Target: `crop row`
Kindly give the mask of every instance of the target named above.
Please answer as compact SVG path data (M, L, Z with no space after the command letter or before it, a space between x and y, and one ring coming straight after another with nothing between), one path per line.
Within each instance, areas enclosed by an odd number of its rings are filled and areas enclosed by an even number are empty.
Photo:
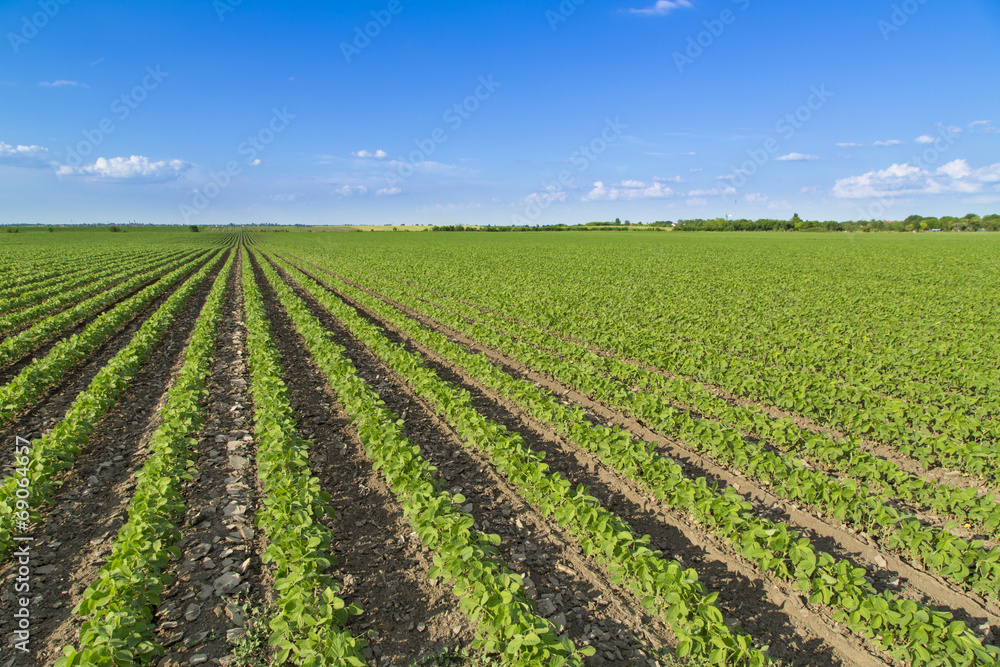
M215 354L216 338L221 308L236 253L232 253L216 280L197 321L185 354L185 361L167 395L159 415L161 422L149 441L150 454L136 478L136 487L128 509L129 519L119 530L108 559L85 592L73 612L86 618L79 632L79 650L68 645L56 666L92 665L128 667L162 653L162 648L154 642L153 612L160 603L163 589L173 581L166 572L171 557L177 557L178 521L185 511L181 486L192 477L189 470L195 463L197 440L195 436L204 422L203 400L206 395L206 382Z
M64 280L69 276L88 269L92 261L99 260L113 255L94 252L83 256L72 254L62 254L56 257L37 257L32 261L18 261L9 263L3 279L4 288L0 288L0 299L15 298L27 288L50 285ZM5 274L17 274L16 278ZM41 271L39 267L49 267Z
M99 420L117 403L132 379L151 354L176 316L210 273L217 261L208 263L173 293L141 327L126 346L113 357L95 376L88 387L76 397L63 419L46 435L33 441L29 453L17 461L19 470L5 478L0 485L0 558L7 554L12 543L15 522L36 522L39 518L36 510L43 502L50 502L58 482L54 477L72 466Z
M509 312L531 313L544 317L573 313L579 303L589 304L592 322L599 327L638 324L663 339L763 361L784 368L804 369L832 380L839 378L892 395L913 385L914 396L921 397L924 384L929 390L924 399L937 395L935 389L948 387L980 397L991 395L998 376L994 361L1000 349L989 337L968 334L992 329L995 323L989 316L996 291L973 282L972 275L989 276L993 260L987 247L975 248L979 261L970 262L970 250L947 260L966 270L961 280L954 280L954 270L941 272L943 247L923 254L935 268L925 265L917 278L919 256L905 256L906 280L877 278L843 253L823 253L814 263L804 259L809 249L800 246L782 257L780 243L771 243L775 255L762 260L739 251L719 258L720 247L698 248L715 255L713 269L705 273L704 256L670 257L670 266L651 266L644 255L622 252L625 248L605 248L602 255L587 254L587 264L573 263L580 255L571 255L568 264L548 263L533 265L518 257L498 268L497 258L469 257L479 264L470 275L468 261L456 261L433 274L451 282L443 286L451 295L513 308ZM893 273L897 267L885 263L898 249L881 248L876 273ZM547 287L541 295L521 289L526 274ZM816 269L824 262L842 263L852 274L848 281L835 270ZM475 278L492 273L499 279L485 291ZM672 274L681 280L660 280L652 293L648 281L654 275L665 277ZM796 280L785 280L778 272L794 269ZM404 268L404 275L425 278ZM698 275L693 285L683 278ZM570 275L562 267L574 266Z
M95 257L88 261L87 266L67 273L61 277L39 283L32 283L8 298L0 299L0 312L11 313L46 300L115 273L121 274L135 271L134 267L166 261L184 254L182 250L166 253L157 253L152 256L137 255L125 257Z
M242 280L252 394L258 443L256 467L264 498L255 518L256 525L265 533L268 543L262 560L273 565L274 588L277 595L275 616L270 620L270 643L278 652L275 664L283 664L290 659L298 665L364 665L361 650L366 643L343 628L350 614L361 614L360 607L346 605L337 595L339 588L327 571L333 563L332 531L320 521L329 513L329 495L321 490L319 480L311 475L308 452L310 444L298 435L294 413L288 401L288 390L281 378L283 371L248 255L242 250Z
M513 380L484 360L464 353L461 347L404 319L363 292L343 285L352 296L404 328L407 332L468 370L476 368L479 379L523 405L536 417L553 425L557 430L586 449L608 459L623 474L640 476L640 483L673 506L689 511L700 521L733 542L734 546L762 568L792 581L813 600L836 608L835 619L843 621L864 636L874 636L896 656L921 664L947 654L976 656L986 664L992 664L991 647L984 649L962 623L947 625L949 616L921 607L919 616L908 616L912 601L893 599L889 593L878 595L864 579L865 571L815 551L807 539L801 538L782 524L775 525L754 516L735 493L718 494L701 480L694 483L680 475L680 468L656 454L654 446L631 439L627 434L586 423L580 410L566 408L530 383Z
M502 655L503 664L522 667L540 666L580 665L590 649L576 649L569 639L560 639L546 620L536 615L533 605L526 597L521 577L509 571L498 558L499 536L473 530L474 519L460 509L466 503L463 496L446 492L436 476L436 469L404 435L402 419L385 408L379 396L366 384L345 354L304 304L268 266L263 266L265 275L305 343L309 352L337 395L377 470L381 471L422 543L434 553L434 566L428 575L450 584L461 609L478 628L480 635L474 646L487 652Z
M52 296L68 289L73 289L81 285L120 270L120 260L108 258L103 261L94 261L88 269L80 269L68 272L64 276L39 283L32 283L7 298L0 299L0 313L13 313L28 306L44 301ZM0 332L5 330L0 327Z
M33 403L52 385L58 382L71 369L83 361L158 298L172 288L192 270L193 261L162 277L156 282L99 316L82 331L60 341L42 359L36 359L7 384L0 387L0 426L7 424L21 411Z
M301 286L316 298L374 353L404 378L419 396L427 400L470 446L481 450L513 484L521 496L547 516L551 516L578 541L584 552L605 568L616 583L622 583L635 593L649 612L659 615L672 627L678 639L678 654L707 658L717 664L763 665L768 661L746 635L733 634L715 603L717 594L707 592L693 571L649 548L649 536L638 537L622 519L607 510L582 487L575 488L560 473L550 473L542 455L530 449L520 436L487 419L474 409L468 393L441 379L414 354L388 341L382 333L346 305L303 274L296 272L295 276Z
M483 312L455 301L446 301L424 294L422 299L435 311L435 317L448 319L451 324L479 322L510 338L517 338L539 349L550 351L573 363L582 371L602 374L652 394L672 404L690 408L699 413L769 442L785 452L801 456L856 480L876 484L883 499L897 498L921 508L972 522L996 536L1000 530L1000 506L989 493L980 494L973 488L961 489L910 474L891 461L876 456L865 450L856 438L835 438L826 433L815 433L803 428L789 418L774 418L757 406L732 404L700 385L680 378L669 378L660 373L647 370L642 365L596 354L585 347L539 330ZM414 305L427 306L410 301Z
M974 523L995 536L1000 530L1000 506L989 493L980 494L973 488L958 488L915 476L903 470L895 463L867 452L855 438L836 439L825 433L814 433L802 428L789 418L773 418L759 407L734 405L696 383L650 371L638 364L596 354L585 347L544 332L478 310L455 301L446 302L423 293L421 302L410 299L408 303L413 307L433 310L434 316L452 326L470 328L481 322L491 329L474 327L495 340L503 342L515 337L536 348L551 351L563 359L573 362L579 373L603 374L622 383L616 390L625 393L635 386L668 403L686 407L729 426L767 441L785 452L805 457L860 482L871 483L883 501L897 498L917 506ZM844 505L833 510L833 515L842 520L853 515L859 527L871 526L865 514ZM975 550L967 553L966 566L976 562L981 554ZM923 529L920 540L931 539L931 533ZM884 514L881 519L891 524L896 520ZM997 559L985 558L984 569ZM392 287L382 281L383 289ZM518 348L512 341L509 347Z
M595 326L594 320L564 306L531 319L532 323L543 329L606 351L606 355L641 361L668 372L717 385L736 395L753 399L805 415L858 437L876 440L920 461L924 466L945 465L993 480L1000 471L1000 463L991 455L993 442L1000 438L1000 424L992 420L984 421L958 412L884 396L865 386L830 381L806 369L775 366L763 360L729 355L721 348L690 341L664 339L637 314ZM516 319L524 313L514 314L498 299L488 302L488 309Z
M169 256L152 259L144 258L136 258L126 261L120 259L108 260L105 267L82 271L83 275L41 291L33 299L18 306L5 307L0 304L0 313L7 313L0 320L0 336L7 335L10 331L93 296L128 277L163 263L182 253L174 253Z
M46 318L15 336L5 339L0 345L0 367L13 363L40 345L53 338L70 327L90 317L136 290L142 285L158 278L180 266L188 265L192 260L187 257L169 262L166 266L158 266L112 287L116 281L109 281L106 291L56 315ZM205 257L203 252L198 258Z
M798 348L810 354L842 341L853 348L871 346L872 341L889 358L909 353L909 345L892 348L871 331L890 318L883 314L857 328L837 329L869 305L900 312L897 303L886 298L858 300L857 295L824 292L821 299L804 288L796 292L790 308L786 287L767 276L747 276L719 271L701 278L720 283L717 291L699 283L697 290L678 289L684 282L662 284L655 294L648 292L648 276L632 276L631 283L623 278L636 269L632 258L610 248L606 256L590 254L570 274L548 261L536 266L519 257L502 265L478 247L479 255L455 258L452 267L438 254L433 273L411 269L407 262L392 263L392 256L354 253L346 261L357 268L363 260L366 270L385 272L525 322L598 347L620 357L636 359L668 371L725 387L728 391L794 410L862 437L875 438L929 464L939 462L984 476L998 466L989 454L989 443L996 438L996 422L983 422L951 410L888 398L862 385L851 386L818 377L812 366L777 366L785 349ZM934 326L935 348L917 357L944 363L950 359L970 378L967 353L993 348L987 336L945 336ZM945 306L960 310L946 317L925 315L904 320L901 327L930 320L943 325L968 316L988 329L990 325L968 302L990 298L976 293L953 299L901 300L909 307ZM745 330L755 333L755 341L782 340L788 332L795 333L767 358L741 358L724 343ZM814 320L824 336L808 335L792 323ZM584 276L613 261L621 262L591 283ZM719 307L739 291L738 308ZM521 289L524 283L546 284L545 291ZM852 299L852 309L837 309L840 297ZM717 329L723 333L709 341L704 334ZM920 325L914 335L927 334L927 326Z
M918 520L887 504L879 494L870 494L866 485L850 480L839 480L808 468L803 461L776 453L718 422L698 418L686 411L675 408L659 396L633 392L628 385L603 376L586 366L537 349L504 333L436 308L433 314L439 321L562 381L607 404L615 407L665 433L677 436L692 447L709 455L722 464L736 467L765 483L778 495L808 505L879 539L886 548L912 556L927 569L989 599L996 599L1000 585L1000 547L987 548L982 541L970 541L957 537L947 530L925 526ZM418 302L401 294L395 294L410 307L419 307ZM723 404L730 411L740 410Z

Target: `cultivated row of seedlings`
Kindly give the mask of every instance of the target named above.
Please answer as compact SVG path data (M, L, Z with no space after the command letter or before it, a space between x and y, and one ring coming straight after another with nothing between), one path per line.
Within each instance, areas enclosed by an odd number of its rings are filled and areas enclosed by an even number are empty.
M626 523L603 507L582 488L575 488L558 473L550 473L540 454L529 448L520 436L489 420L475 410L468 393L441 379L414 354L388 341L378 329L359 316L355 311L300 272L291 269L302 286L337 318L362 342L409 383L417 394L429 402L469 446L482 451L513 484L521 496L546 516L550 516L579 543L585 553L606 569L615 581L632 590L648 611L663 617L678 638L678 655L709 658L720 664L764 664L767 660L746 635L732 633L715 603L717 594L707 592L694 572L650 549L648 536L637 536Z
M183 482L189 478L197 443L196 434L204 423L203 400L206 394L205 385L215 356L216 336L226 287L233 262L231 255L214 282L185 351L184 362L159 413L161 423L149 441L150 454L137 476L137 485L128 509L129 518L113 542L111 554L95 580L85 591L74 612L86 618L80 629L78 647L66 647L64 657L56 664L60 667L75 665L128 665L146 661L159 652L152 640L155 628L153 616L164 589L173 580L167 572L171 556L180 555L175 545L179 535L177 522L185 510L181 490Z
M729 538L737 549L764 570L794 582L813 602L833 608L834 618L846 624L862 636L874 639L894 657L916 664L933 664L942 659L954 664L995 664L1000 650L984 645L962 622L950 622L950 616L910 600L897 599L888 592L878 593L864 577L866 571L821 553L785 526L772 524L751 514L749 506L731 492L721 494L689 481L683 492L673 491L668 484L678 485L679 467L671 470L672 462L663 459L657 464L648 463L658 459L650 444L632 441L627 435L603 428L603 437L611 440L602 446L599 437L588 445L586 439L546 415L563 413L563 418L576 419L576 424L585 429L580 411L566 408L548 396L548 402L535 403L535 417L548 422L585 448L604 452L613 459L616 452L627 452L625 461L611 465L640 477L639 484L648 485L651 470L670 482L656 494L666 501L675 501L713 529ZM506 336L485 337L484 344L496 346L508 354L553 376L626 412L641 397L598 374L577 372L573 363L537 351L518 357L517 342ZM739 465L739 459L725 458L725 453L751 444L733 431L693 417L659 402L658 412L636 415L653 424L656 429L678 434L685 442ZM478 365L482 376L468 368L469 373L501 392L517 402L534 393L530 382L512 386L481 361ZM386 318L392 316L391 310L344 284L337 285L356 299L375 308ZM447 356L446 351L432 345L443 340L422 340L411 325L406 332ZM547 358L548 365L537 364L538 355ZM477 332L466 327L464 332L475 338ZM404 325L397 313L392 321ZM754 477L762 474L754 468L750 473ZM749 455L742 462L750 464Z
M50 501L59 475L72 467L97 424L120 399L132 379L157 346L172 322L191 296L201 285L221 258L206 264L179 287L143 324L126 347L119 351L94 377L86 390L77 396L63 419L43 437L33 441L29 451L15 460L17 469L0 483L0 558L7 555L13 542L15 524L19 522L35 523L41 518L37 510L42 503ZM172 280L175 285L189 270L181 269L175 277L167 276L161 280ZM24 487L30 487L30 493L24 493Z
M174 287L192 270L193 262L188 262L168 273L161 275L159 280L95 318L84 330L61 340L43 357L34 359L32 364L25 366L18 375L0 389L0 426L4 426L23 410L34 403L49 387L56 383L70 370L89 358L93 352L110 339L125 325L157 299ZM142 277L128 282L133 290L144 282ZM43 329L47 321L24 333L34 333L34 329ZM90 305L85 302L80 306L94 307L98 313L100 307ZM130 292L113 290L117 292L119 297ZM22 341L20 336L15 341Z
M498 536L473 529L474 519L462 510L466 498L444 490L434 468L404 434L402 420L383 407L377 393L362 380L343 348L332 341L329 334L308 310L306 306L269 266L264 265L263 270L319 368L336 393L375 466L385 477L422 543L434 553L434 567L428 575L451 584L461 609L477 627L481 637L475 647L501 656L505 665L578 665L592 649L577 649L569 639L561 639L548 621L538 616L531 601L526 597L521 576L509 571L497 557Z
M581 302L578 294L572 300L540 295L522 308L513 309L510 294L498 294L478 304L498 313L602 350L609 356L640 361L662 370L718 386L734 394L801 414L860 438L874 439L920 461L925 466L944 465L978 476L992 483L1000 472L1000 463L993 453L993 443L1000 438L1000 422L994 408L987 408L983 420L967 413L959 406L936 406L937 392L923 393L908 400L889 396L871 386L828 378L814 369L832 366L812 357L787 366L783 359L798 347L792 343L781 347L781 355L728 350L728 342L739 335L740 329L704 333L711 325L701 321L687 325L672 320L669 325L653 322L639 313L621 312L618 317L597 323L568 304ZM977 390L971 403L977 406L996 401L995 395L989 391L985 400ZM442 281L429 287L457 297ZM907 386L906 381L891 386Z
M266 496L256 514L256 524L265 532L268 542L263 561L272 564L276 598L274 619L270 619L271 645L278 650L277 662L282 665L287 659L298 665L364 665L361 650L366 644L343 628L350 614L361 613L358 607L348 605L337 595L339 588L327 572L334 561L332 532L319 521L327 514L328 495L320 489L319 481L310 472L308 451L311 444L298 435L294 414L289 402L280 359L248 255L243 251L242 280L247 330L247 343L258 448L257 469L262 491Z
M958 488L906 472L896 462L872 455L856 437L836 438L825 432L810 431L786 417L774 417L758 406L734 404L699 384L677 377L671 377L648 369L641 364L598 354L584 346L543 331L484 312L453 300L443 300L423 294L423 301L410 299L409 303L418 305L449 326L462 326L495 339L497 334L526 343L532 347L555 354L571 362L584 373L598 373L662 399L668 403L687 407L700 414L766 441L785 453L803 457L808 461L871 486L871 490L886 499L895 498L917 507L968 522L994 536L1000 528L1000 505L991 494L981 494L972 488ZM837 517L851 513L845 506L844 510L834 512Z
M187 264L191 261L190 257L185 256L178 259L158 262L151 268L125 281L116 276L105 281L99 294L55 315L43 319L24 331L6 338L0 344L0 368L20 359L42 344L59 335L69 328L99 313L112 304L133 292L142 285Z
M112 257L120 257L120 253L89 253L85 255L60 253L44 253L32 252L31 257L27 258L22 257L7 259L7 265L0 269L0 277L3 285L0 289L0 299L16 298L27 290L32 290L60 283L90 268L93 262L99 262Z
M900 499L922 508L942 509L955 518L972 522L994 534L1000 521L1000 505L989 495L940 484L905 473L896 464L863 451L855 441L838 442L828 435L808 432L787 419L769 419L758 409L732 405L693 383L667 378L633 364L603 357L575 344L455 303L449 304L456 312L412 298L397 286L383 282L378 287L410 308L422 308L434 319L537 370L557 378L593 398L618 409L665 434L674 435L693 448L766 484L775 495L807 506L880 540L884 549L909 555L926 569L992 602L1000 590L1000 548L957 537L946 529L930 527L889 503ZM845 466L837 457L853 462L857 469L843 468L853 479L841 480L807 467L807 462L786 454L810 455L808 461L830 461L839 469ZM777 447L777 451L740 433L754 433ZM709 419L700 419L674 405L688 406Z
M1000 376L994 360L1000 348L990 335L966 335L993 330L996 320L988 316L996 297L989 288L948 287L951 277L932 274L906 285L904 293L892 293L903 281L889 285L879 278L868 281L860 272L851 277L856 288L815 291L807 282L791 296L772 269L760 276L760 266L750 261L747 270L721 277L726 291L666 289L651 299L644 281L628 275L627 267L613 267L606 279L589 282L585 279L544 281L548 286L542 295L523 290L510 280L492 293L478 289L473 301L539 326L562 331L576 328L587 341L604 338L635 354L664 352L662 361L651 355L651 363L671 363L671 357L700 361L700 356L732 358L745 365L731 376L737 382L758 371L772 374L753 381L767 380L788 409L825 411L842 403L847 423L877 434L885 421L885 443L892 445L896 431L912 430L983 442L995 439L999 404L992 388ZM460 280L440 284L449 295L462 298L470 289ZM578 303L592 304L594 311L581 318ZM513 261L510 276L524 270ZM969 271L984 270L982 261ZM941 298L942 290L957 298Z
M70 305L91 297L152 264L150 259L137 258L123 261L119 257L94 263L91 269L79 271L67 276L65 280L57 280L48 285L25 290L7 299L0 299L0 336L6 336L23 325L57 312Z

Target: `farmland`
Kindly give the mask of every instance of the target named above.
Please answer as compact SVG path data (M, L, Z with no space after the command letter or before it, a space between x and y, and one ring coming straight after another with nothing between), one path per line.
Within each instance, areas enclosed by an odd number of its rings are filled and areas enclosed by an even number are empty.
M1000 456L1000 368L1000 242L991 235L452 233L326 233L183 229L32 231L4 236L0 252L0 528L3 665L227 664L458 665L995 665L1000 663Z

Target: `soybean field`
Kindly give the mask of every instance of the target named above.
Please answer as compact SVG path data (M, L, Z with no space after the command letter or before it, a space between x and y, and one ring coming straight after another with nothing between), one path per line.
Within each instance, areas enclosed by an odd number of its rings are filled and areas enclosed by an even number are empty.
M702 665L1000 665L1000 366L1000 241L985 234L926 234L342 232L233 228L33 231L6 236L0 248L0 531L2 665Z

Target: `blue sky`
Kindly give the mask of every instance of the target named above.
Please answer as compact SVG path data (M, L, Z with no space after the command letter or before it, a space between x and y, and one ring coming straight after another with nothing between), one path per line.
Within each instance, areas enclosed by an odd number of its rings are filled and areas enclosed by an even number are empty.
M140 3L93 0L5 1L0 14L0 224L141 221L159 223L554 224L614 219L647 221L720 216L843 219L1000 212L1000 4L993 0L846 0L836 3L747 0L662 0L475 3L408 0L317 2L230 0Z

